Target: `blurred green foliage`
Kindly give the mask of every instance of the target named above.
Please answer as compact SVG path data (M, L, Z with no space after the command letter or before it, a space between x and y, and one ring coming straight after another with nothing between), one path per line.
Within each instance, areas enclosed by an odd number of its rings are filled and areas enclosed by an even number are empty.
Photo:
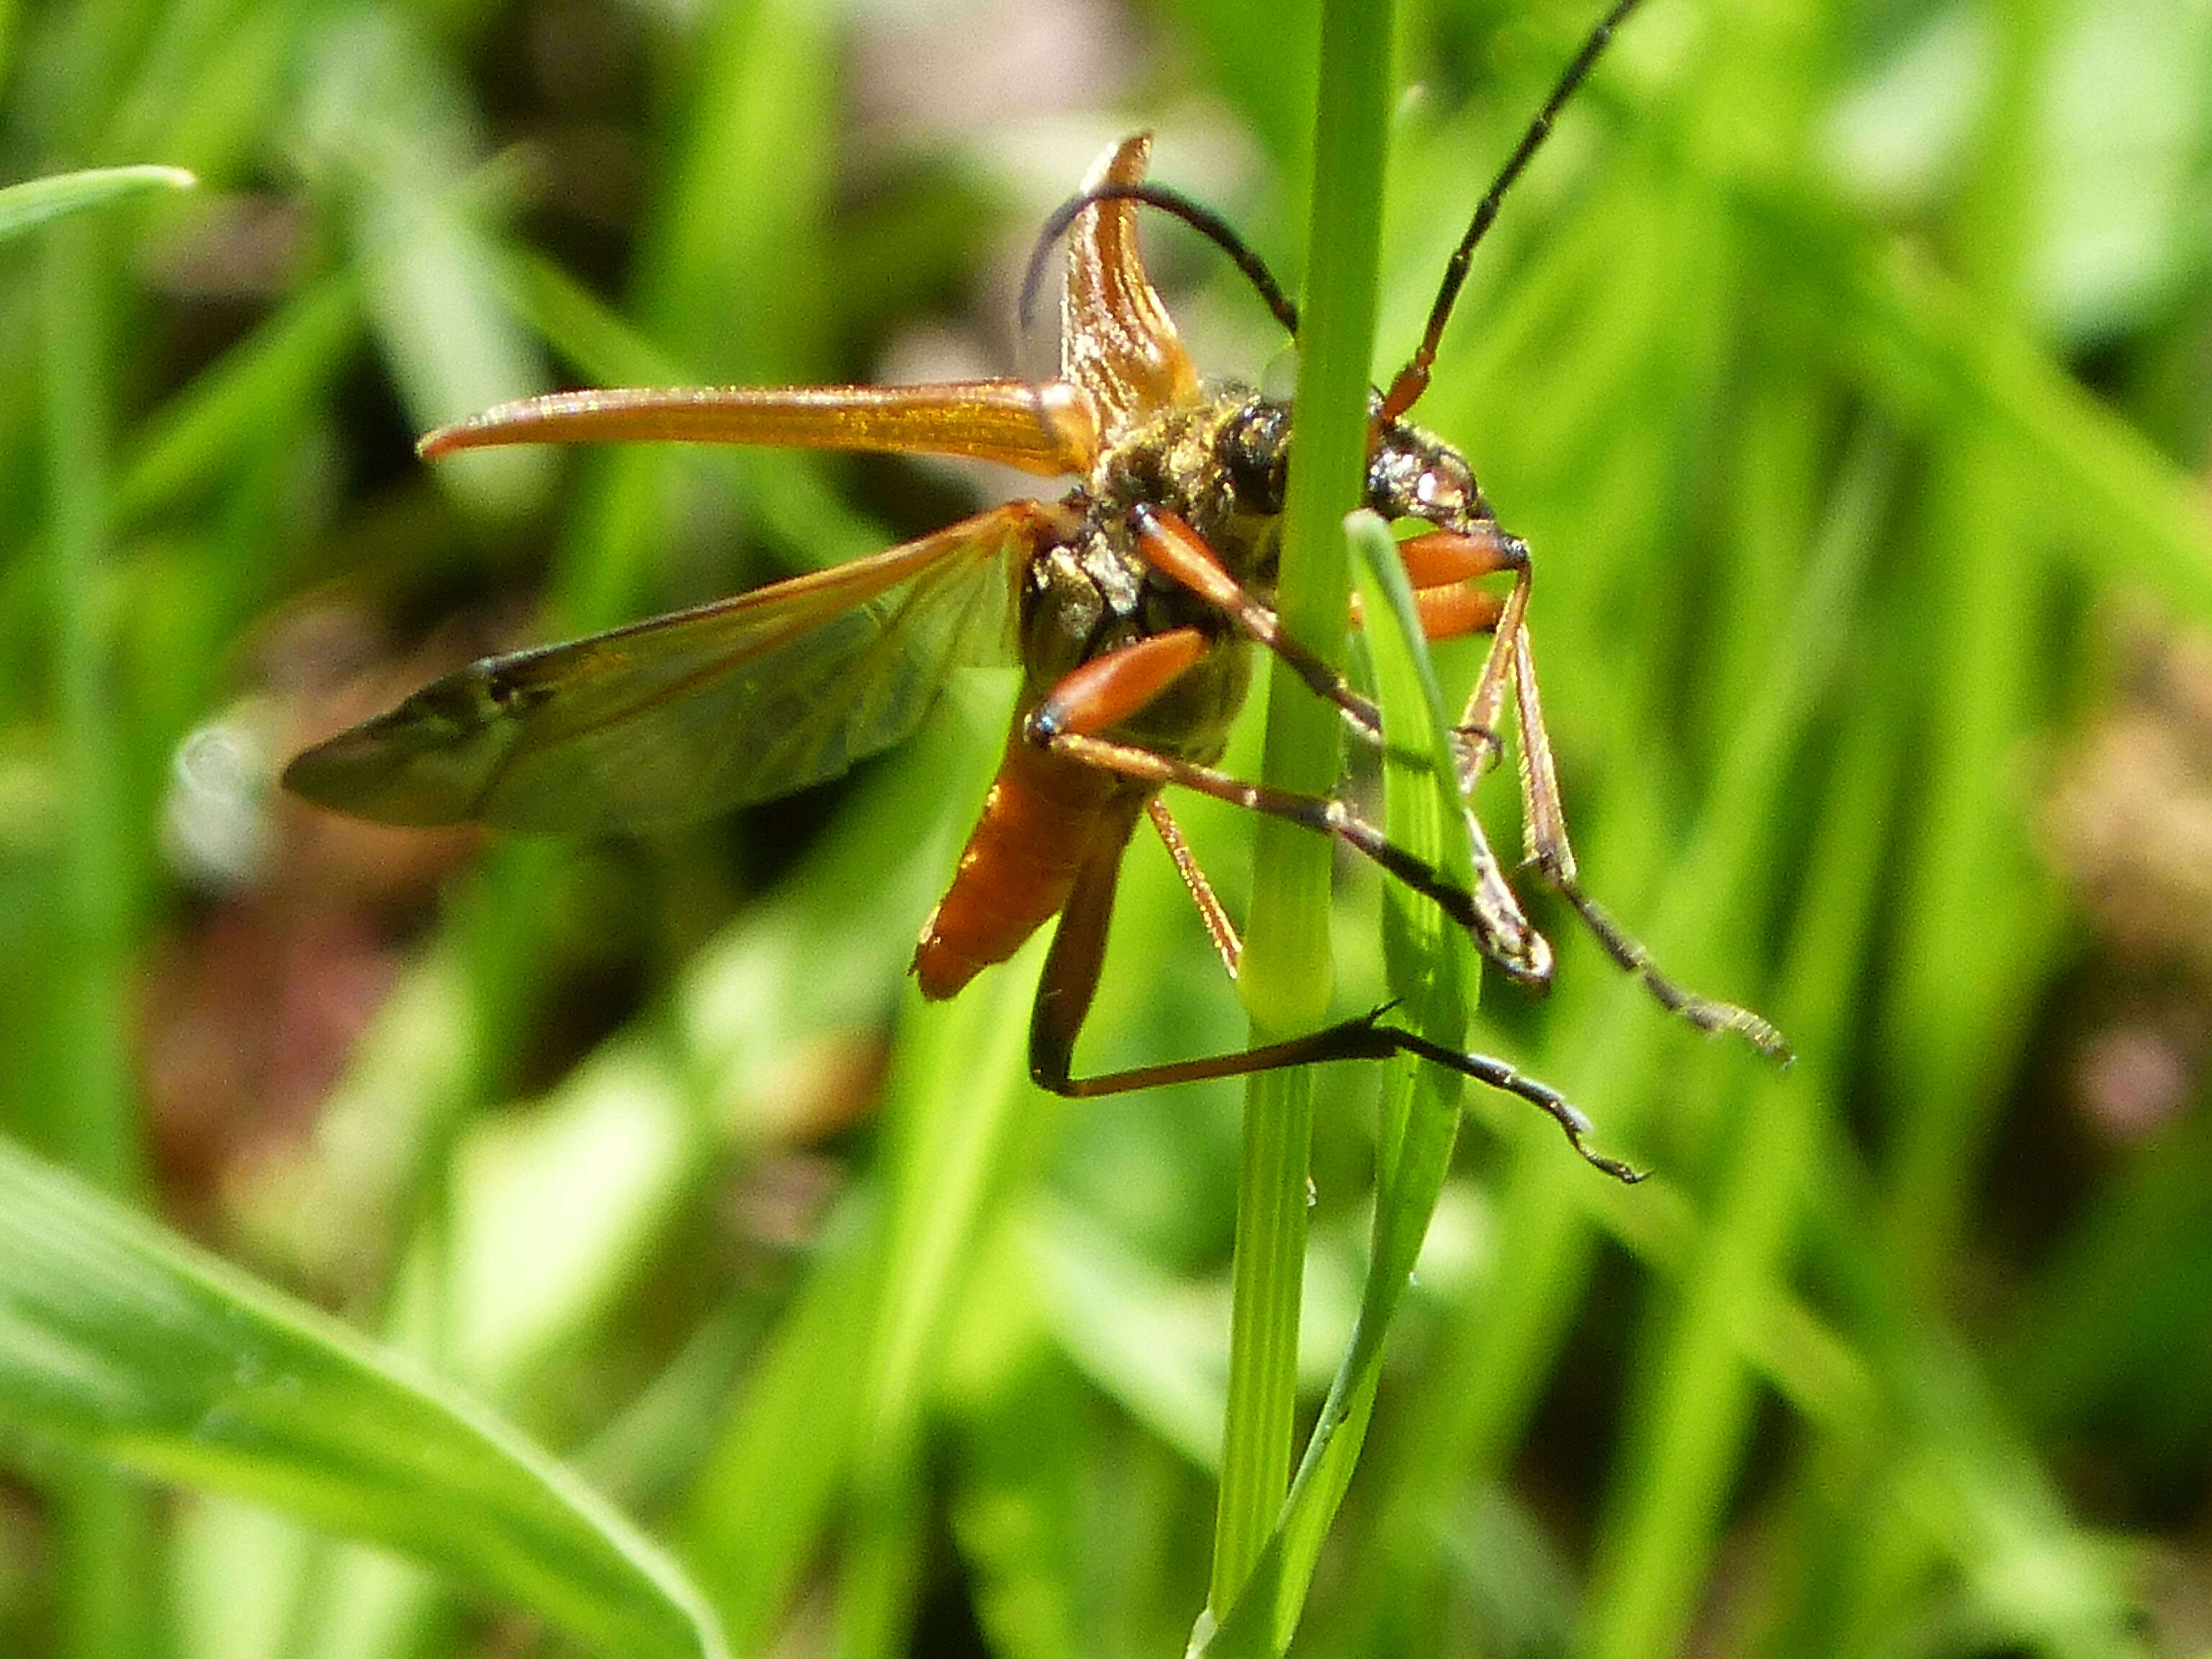
M914 744L801 800L647 839L496 844L341 824L273 794L283 757L474 652L666 609L933 527L994 486L961 471L781 454L510 452L423 469L409 447L423 426L554 384L922 379L1048 366L1048 329L1018 337L1010 298L1034 228L1109 138L1155 126L1156 174L1222 209L1295 278L1313 146L1318 7L1224 0L617 3L613 0L106 0L0 10L0 183L133 163L190 168L198 190L114 199L0 241L0 1652L80 1659L701 1650L692 1585L736 1651L1155 1655L1182 1648L1203 1601L1223 1406L1238 1095L1209 1085L1071 1107L1035 1094L1022 1073L1033 950L940 1008L902 988L908 942L944 879L1003 737L1005 681L963 679ZM1522 1106L1480 1092L1382 1364L1367 1452L1322 1553L1297 1645L1312 1654L2191 1655L2212 1649L2212 6L2201 0L1648 0L1485 245L1420 416L1470 455L1501 518L1536 548L1535 637L1586 881L1680 977L1771 1012L1802 1056L1786 1076L1678 1028L1541 902L1562 962L1548 1004L1492 988L1476 1037L1569 1092L1655 1180L1616 1189ZM1403 359L1474 200L1592 19L1566 0L1402 0L1377 373ZM1237 1042L1243 1019L1164 857L1138 843L1083 1065L1141 1064ZM1316 1406L1359 1307L1372 1188L1400 1133L1361 1067L1319 1079L1301 1370ZM1209 251L1163 223L1152 258L1204 367L1276 385L1280 343ZM1340 868L1335 1000L1349 1012L1383 994L1376 884ZM1197 802L1185 825L1238 914L1250 882L1250 826ZM1449 699L1477 659L1439 652ZM1509 846L1511 782L1484 802Z

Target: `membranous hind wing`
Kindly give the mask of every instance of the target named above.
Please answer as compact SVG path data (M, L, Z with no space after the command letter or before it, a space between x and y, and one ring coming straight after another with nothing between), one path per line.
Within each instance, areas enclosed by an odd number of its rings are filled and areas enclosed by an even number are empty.
M952 667L1011 659L1014 585L1027 557L1059 532L1053 508L1016 501L880 554L696 609L574 641L482 660L433 683L390 711L304 752L285 772L286 786L319 805L390 823L427 826L473 822L521 830L601 830L677 821L781 795L832 778L912 732Z

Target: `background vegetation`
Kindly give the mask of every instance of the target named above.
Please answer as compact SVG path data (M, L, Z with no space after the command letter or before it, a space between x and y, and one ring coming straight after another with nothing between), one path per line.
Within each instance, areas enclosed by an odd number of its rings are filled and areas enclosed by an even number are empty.
M1199 1086L1069 1109L1022 1077L1033 951L946 1008L921 1008L901 975L1002 738L1005 679L963 681L921 738L835 787L677 834L502 844L340 823L271 793L283 757L467 655L720 593L936 526L1000 485L969 471L781 455L519 452L423 469L409 444L428 424L553 384L914 379L1049 366L1049 330L1017 338L1010 296L1034 226L1110 137L1155 126L1157 175L1221 208L1295 278L1315 127L1316 7L1204 0L806 3L808 0L106 0L0 11L6 179L122 162L189 167L201 182L10 232L0 272L0 1651L78 1658L713 1651L1105 1654L1179 1651L1205 1601L1224 1376L1237 1091ZM1297 1644L1310 1653L2201 1654L2212 1650L2212 7L2201 0L1650 0L1485 246L1422 418L1465 447L1503 517L1537 549L1536 640L1588 882L1686 980L1772 1012L1802 1056L1786 1076L1677 1028L1544 905L1562 964L1547 1004L1493 988L1477 1038L1571 1092L1655 1180L1624 1191L1577 1163L1534 1113L1480 1094L1389 1349L1366 1455L1322 1558ZM1383 232L1379 371L1402 359L1472 202L1592 19L1580 3L1405 3ZM1139 1063L1237 1042L1243 1022L1163 856L1133 850L1087 1064ZM1302 1356L1310 1410L1346 1341L1367 1249L1380 1068L1334 1067L1319 1080ZM1289 363L1260 307L1203 246L1152 226L1154 264L1206 367L1286 387ZM1340 869L1335 998L1354 1010L1383 994L1376 884ZM1252 831L1195 804L1185 822L1241 914Z

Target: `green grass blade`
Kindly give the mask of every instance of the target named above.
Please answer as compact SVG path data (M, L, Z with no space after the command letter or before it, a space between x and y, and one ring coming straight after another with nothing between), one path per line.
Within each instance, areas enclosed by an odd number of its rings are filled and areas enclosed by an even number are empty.
M860 1406L857 1389L865 1358L882 1224L880 1194L872 1187L855 1191L826 1227L815 1267L752 1367L716 1443L704 1459L687 1508L686 1552L739 1651L766 1647L848 1479Z
M65 804L47 975L53 1001L42 1041L52 1072L37 1091L46 1097L52 1143L80 1174L116 1195L136 1192L142 1178L142 1133L128 1043L131 936L141 888L134 866L136 843L124 811L126 763L112 688L110 638L99 599L115 562L102 525L110 487L114 314L93 223L64 225L47 239L42 310L48 588L56 757ZM61 1650L71 1659L122 1659L150 1639L150 1607L144 1592L151 1518L143 1494L104 1469L76 1470L58 1494L57 1531L69 1566Z
M1551 1136L1529 1127L1529 1145L1503 1193L1501 1234L1513 1241L1512 1272L1497 1276L1455 1320L1440 1368L1453 1375L1455 1387L1424 1396L1393 1445L1394 1510L1389 1536L1426 1550L1416 1517L1434 1513L1463 1482L1492 1476L1522 1434L1594 1261L1601 1213L1625 1234L1640 1215L1657 1232L1677 1191L1664 1179L1623 1194L1569 1161L1549 1157ZM1650 939L1662 963L1696 956L1731 924L1752 852L1744 838L1772 819L1771 801L1789 775L1784 766L1843 659L1848 634L1838 624L1856 608L1890 487L1879 445L1859 447L1831 505L1821 543L1781 636L1769 646L1772 665L1738 721L1705 814L1679 854ZM1559 991L1589 1013L1568 1026L1575 1042L1557 1042L1548 1081L1565 1084L1578 1100L1610 1103L1599 1128L1632 1145L1632 1109L1650 1097L1630 1085L1639 1077L1665 1082L1652 1058L1663 1030L1635 986L1606 980L1592 963ZM1613 840L1601 833L1585 838L1604 855ZM1683 1217L1684 1243L1696 1222Z
M120 522L131 523L173 507L197 490L204 490L234 469L274 430L287 430L286 414L312 397L321 396L344 369L363 329L360 282L349 268L319 278L290 296L238 345L193 380L141 428L116 488L114 510Z
M1030 1250L1045 1304L1042 1313L1066 1355L1102 1393L1194 1467L1218 1475L1225 1347L1218 1326L1194 1321L1182 1284L1129 1251L1125 1243L1066 1204L1042 1205L1028 1223Z
M1464 1081L1455 1075L1407 1057L1396 1060L1384 1100L1370 1262L1352 1339L1304 1454L1283 1515L1242 1595L1208 1651L1226 1654L1280 1652L1291 1641L1324 1539L1351 1480L1379 1384L1385 1339L1412 1272L1451 1162ZM1472 860L1455 788L1449 720L1408 584L1386 525L1363 510L1347 523L1386 732L1398 735L1392 754L1412 752L1426 763L1389 774L1385 828L1392 841L1470 885ZM1455 1048L1462 1044L1477 976L1467 973L1467 942L1434 904L1395 884L1385 890L1386 950L1391 988L1409 1023L1435 1042Z
M1884 831L1891 811L1903 727L1890 698L1862 702L1842 737L1808 863L1807 903L1793 939L1777 1017L1808 1056L1785 1084L1762 1079L1749 1097L1703 1237L1680 1276L1683 1310L1658 1358L1645 1370L1650 1383L1626 1460L1626 1473L1593 1571L1584 1650L1613 1659L1679 1651L1718 1548L1727 1500L1747 1447L1759 1381L1743 1310L1778 1307L1786 1296L1804 1195L1820 1176L1820 1114L1842 1095L1853 989L1863 970Z
M925 1429L959 1294L1010 1187L1030 1167L1051 1115L1039 1109L1025 1073L1027 1011L1043 946L1036 939L1005 969L951 1004L910 1006L887 1097L886 1158L890 1180L869 1352L861 1375L852 1527L839 1598L837 1651L860 1658L905 1652L915 1613Z
M0 242L56 219L133 197L193 188L198 181L192 173L182 168L153 164L81 170L39 179L0 189Z
M1391 83L1390 7L1334 0L1324 7L1316 168L1297 409L1299 449L1289 483L1279 609L1285 630L1332 661L1341 658L1348 592L1340 523L1363 496L1370 361L1377 298L1380 214ZM1314 1085L1304 1071L1255 1075L1246 1091L1243 1164L1238 1198L1229 1399L1208 1607L1215 1617L1234 1603L1275 1521L1289 1476ZM1328 1012L1330 848L1319 836L1264 818L1258 826L1251 922L1239 985L1257 1037L1274 1038L1315 1028ZM1316 793L1335 787L1340 744L1336 712L1278 676L1270 687L1264 778L1270 786Z
M703 384L716 378L708 368L661 347L556 266L526 248L508 248L500 264L501 298L589 383L605 386ZM764 532L799 568L822 566L879 550L889 537L830 486L812 457L793 452L772 454L740 449L709 449L686 457L691 465L713 465L738 486ZM575 616L590 618L618 616L619 608L592 598L580 598L566 606ZM607 572L586 572L600 588L611 585Z
M886 1096L896 1128L893 1173L862 1178L822 1228L811 1272L783 1312L702 1463L686 1506L687 1553L740 1651L768 1644L865 1457L899 1463L912 1452L964 1256L973 1247L1003 1139L1024 1138L1026 1088L988 1106L977 1099L973 1060L995 1045L1012 1084L1022 1021L1018 969L979 983L958 1003L915 1011ZM878 1007L904 972L907 943L881 933L879 905L920 912L954 854L957 826L939 805L979 797L997 757L981 710L1002 711L1009 682L994 675L951 690L963 719L949 708L898 761L912 781L881 794L838 835L829 858L793 884L806 898L792 918L759 924L760 941L748 948L741 928L694 967L682 1000L691 1066L720 1099L759 1091L759 1065L803 1034L848 1025L854 1009ZM900 1305L887 1308L882 1283L896 1273ZM770 1142L783 1130L764 1122L751 1133Z
M320 1313L258 1285L16 1150L0 1144L0 1419L15 1431L88 1449L154 1477L252 1498L352 1536L394 1547L498 1598L535 1611L608 1654L719 1656L722 1642L692 1589L658 1549L562 1467L487 1414Z
M1870 239L1853 236L1782 204L1753 198L1741 204L1743 224L1762 244L1762 255L1800 286L1799 303L1825 320L1822 348L1886 404L1917 422L1933 414L1961 428L1994 432L2028 477L2043 476L2074 523L2097 526L2099 533L2061 539L2059 551L2096 577L2146 586L2179 611L2199 615L2212 608L2212 520L2197 483L2144 434L2075 379L2017 322L1990 313L1961 284L1928 261ZM1817 247L1818 258L1789 258L1783 249Z
M2023 1025L2050 933L2014 805L1984 783L2004 766L2034 710L2046 672L2037 568L2039 516L2018 489L2019 473L1999 435L1978 426L1958 425L1931 444L1925 623L1940 644L1928 649L1931 719L1919 837L1904 877L1899 963L1882 1033L1917 1086L1897 1103L1881 1153L1892 1235L1914 1280L1932 1277L1965 1246L2002 1079L1986 1056ZM2026 314L2033 204L2025 149L2032 141L2052 6L2026 3L2007 7L1995 22L1990 99L1972 152L1971 182L1954 210L1962 231L1961 273L1982 313L2003 319Z

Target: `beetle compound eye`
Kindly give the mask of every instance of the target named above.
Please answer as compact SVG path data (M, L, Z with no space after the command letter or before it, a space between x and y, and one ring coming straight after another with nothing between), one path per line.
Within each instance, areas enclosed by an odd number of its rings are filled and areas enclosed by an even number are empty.
M1217 446L1219 459L1227 472L1240 509L1267 517L1281 514L1285 506L1289 446L1289 411L1279 405L1256 403L1249 404L1224 427Z
M1453 522L1464 516L1480 498L1470 470L1456 457L1443 453L1432 458L1414 483L1413 497L1422 516L1437 523Z

